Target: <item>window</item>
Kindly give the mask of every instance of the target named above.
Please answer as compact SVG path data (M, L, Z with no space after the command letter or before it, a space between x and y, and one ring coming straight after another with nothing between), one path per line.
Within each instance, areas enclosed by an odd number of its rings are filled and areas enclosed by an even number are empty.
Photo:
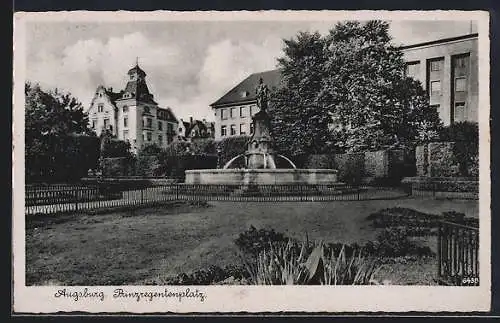
M123 133L123 140L128 141L129 139L129 132L128 130L124 130Z
M163 136L162 135L158 135L158 142L161 146L163 143Z
M125 107L124 105L122 109L123 113L127 113L129 109L128 110L128 106L125 105Z
M221 120L226 120L227 118L227 113L226 109L221 109Z
M152 128L152 118L147 118L146 121L147 119L147 123L146 127L148 128Z
M433 104L435 105L430 105L430 107L436 109L434 110L439 111L440 105L438 104Z
M104 119L104 129L108 129L109 127L109 119L105 118L107 119Z
M250 116L253 117L253 116L257 111L257 106L255 105L251 105L250 108Z
M250 134L253 134L254 132L254 123L252 123L254 122L250 123Z
M161 131L163 130L163 125L161 121L158 121L158 130Z
M99 93L99 97L102 98L102 93Z
M147 141L151 141L152 139L152 133L151 132L147 132L146 136L147 134Z
M97 120L92 120L92 128L95 129L97 125Z
M411 62L413 63L408 63L406 66L406 75L409 77L417 78L419 74L420 68L420 63L418 62Z
M236 108L230 108L230 118L235 118L236 116Z
M234 124L230 126L230 135L233 136L231 135L236 135L236 124L235 126Z
M243 107L240 107L240 117L243 118L247 116L247 108L245 106L241 106Z
M124 117L123 121L123 125L125 128L128 127L128 118L126 117Z
M441 66L440 62L442 62L437 60L435 61L431 61L430 64L430 70L433 71L439 71L441 70Z
M134 75L132 73L130 76L130 80L133 80L134 79Z
M172 124L171 123L167 123L167 133L171 135L172 134L174 133L174 129Z
M467 81L465 77L460 77L455 79L455 91L458 92L465 92L467 87Z
M142 135L142 139L144 143L146 141L144 132Z
M98 104L98 112L103 112L104 110L104 105L102 104Z
M224 124L222 127L221 125L221 136L226 136L227 134L227 128Z
M245 135L246 133L246 124L242 123L241 125L240 123L240 135Z
M468 57L467 56L463 56L461 57L456 57L455 60L455 66L459 68L463 68L467 67L467 61L466 61Z
M150 108L147 106L145 106L144 109L144 113L145 113L149 114L150 112Z
M454 121L456 122L460 122L465 120L465 102L457 102L455 103L454 112Z
M441 91L441 81L431 81L430 86L431 84L430 88L431 94L439 94Z

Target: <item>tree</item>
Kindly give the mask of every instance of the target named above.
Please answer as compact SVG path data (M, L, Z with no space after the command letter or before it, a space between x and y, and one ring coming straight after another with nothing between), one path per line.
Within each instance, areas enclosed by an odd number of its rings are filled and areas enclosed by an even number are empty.
M25 155L26 163L25 168L27 180L62 181L77 179L87 174L88 168L96 168L99 150L99 140L88 128L87 117L81 104L68 93L62 93L57 90L51 91L43 91L38 84L25 83Z
M270 95L270 107L271 123L277 149L293 156L310 153L323 153L330 138L328 126L331 120L324 110L322 103L317 99L322 87L323 71L326 58L324 54L324 40L319 33L300 32L295 39L284 40L284 56L278 59L278 64L282 74L281 85Z
M292 154L301 153L320 153L326 151L353 151L374 150L401 144L403 145L436 137L441 126L437 110L430 108L425 92L417 81L405 76L405 65L402 52L391 44L391 38L388 32L389 24L381 21L370 21L363 24L359 22L338 23L326 36L322 37L318 34L299 33L298 38L285 41L284 57L278 60L283 76L281 88L272 95L273 121L278 146Z

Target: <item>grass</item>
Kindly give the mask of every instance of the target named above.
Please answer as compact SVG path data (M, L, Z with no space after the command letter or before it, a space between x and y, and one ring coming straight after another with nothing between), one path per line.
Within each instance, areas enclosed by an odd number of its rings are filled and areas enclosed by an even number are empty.
M213 265L223 266L241 261L233 239L251 226L273 228L292 237L302 238L307 233L309 238L331 242L353 243L374 240L378 231L372 228L366 218L369 214L388 207L408 207L423 212L439 214L451 210L478 217L478 201L402 199L353 202L310 202L250 203L210 202L210 207L182 203L165 207L114 212L109 214L90 215L80 214L51 217L28 217L26 229L26 285L60 284L65 285L101 285L142 284L155 278L178 274ZM386 273L392 282L418 281L419 271L429 273L432 260L424 264L415 264L415 277L405 277L404 265L397 273L397 266L391 265L379 274Z

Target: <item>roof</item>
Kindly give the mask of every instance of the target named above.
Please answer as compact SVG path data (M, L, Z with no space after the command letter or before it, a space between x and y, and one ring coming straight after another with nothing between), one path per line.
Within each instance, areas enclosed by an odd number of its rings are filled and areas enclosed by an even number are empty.
M169 121L177 123L178 121L173 112L169 107L164 108L160 107L157 107L157 109L164 111L165 111L166 117L165 119L160 119L163 120Z
M148 102L156 104L151 93L150 93L146 83L144 79L138 79L140 80L135 80L127 82L124 92L125 93L131 93L135 99L146 102Z
M401 46L398 48L402 50L409 49L424 46L435 45L448 42L463 40L469 39L476 38L478 37L478 33L472 33L474 34L470 34L453 37L448 38L444 38L436 40L413 44Z
M213 107L225 105L233 103L239 103L255 101L256 99L256 95L255 91L261 77L262 77L264 83L268 86L270 90L277 87L280 83L281 77L280 69L275 69L268 71L257 73L252 74L245 79L216 101L209 106ZM246 96L242 95L246 92Z
M128 71L129 76L130 75L136 73L142 76L146 76L146 75L145 71L140 68L138 64L137 64L132 68Z
M186 128L186 136L189 136L190 132L196 127L198 127L199 131L206 134L209 129L208 128L209 126L212 131L212 133L215 128L215 126L213 122L207 122L206 125L203 121L197 120L193 120L193 123L188 127L190 128Z
M105 89L105 92L108 96L114 105L116 101L116 100L120 98L122 96L123 92L124 91L117 92L113 92L112 89Z

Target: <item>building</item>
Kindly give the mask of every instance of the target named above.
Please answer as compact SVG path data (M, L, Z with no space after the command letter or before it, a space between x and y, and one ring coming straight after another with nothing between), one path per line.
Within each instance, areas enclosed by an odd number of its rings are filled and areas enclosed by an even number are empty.
M106 88L103 86L98 86L88 111L90 125L98 135L105 129L109 129L117 139L131 142L132 150L136 152L146 145L155 144L163 148L175 139L178 122L170 108L162 108L154 101L153 96L149 91L146 81L146 74L137 64L127 72L128 80L125 89L119 92L115 92L110 88Z
M260 110L256 103L256 95L255 90L261 77L271 91L277 87L280 81L280 74L279 70L272 70L264 72L252 74L215 102L210 105L214 111L215 117L215 139L219 140L227 136L245 135L249 135L253 132L252 125L252 116Z
M460 121L477 121L478 107L478 55L477 34L471 34L462 36L437 40L428 42L404 46L400 48L407 63L406 73L420 80L429 95L430 104L438 109L440 117L445 125ZM214 110L215 118L215 139L219 140L227 136L247 135L252 133L252 117L259 109L256 104L255 90L261 77L271 90L279 85L280 79L279 69L250 75L210 106Z
M407 75L411 76L420 81L429 95L430 105L436 107L444 125L462 121L478 121L478 34L470 34L457 37L441 39L433 41L405 46L401 47L407 65L406 70Z
M199 120L193 119L191 116L189 122L184 121L181 118L178 125L177 140L190 141L195 138L214 138L215 134L215 122L207 122L206 119Z

